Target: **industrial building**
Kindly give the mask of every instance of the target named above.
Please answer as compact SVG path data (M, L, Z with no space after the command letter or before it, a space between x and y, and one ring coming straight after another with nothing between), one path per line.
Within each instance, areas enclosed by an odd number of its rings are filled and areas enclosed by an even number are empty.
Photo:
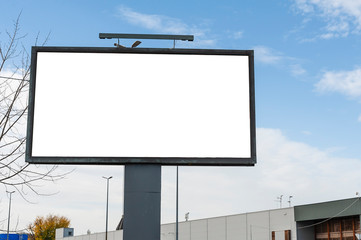
M254 212L203 219L179 222L178 229L178 240L292 240L360 240L361 198L346 199L284 208ZM56 234L56 240L105 240L105 233L99 233L76 236L74 236L74 229L57 229ZM176 227L175 223L161 224L161 240L176 240ZM108 240L122 240L122 230L108 232Z

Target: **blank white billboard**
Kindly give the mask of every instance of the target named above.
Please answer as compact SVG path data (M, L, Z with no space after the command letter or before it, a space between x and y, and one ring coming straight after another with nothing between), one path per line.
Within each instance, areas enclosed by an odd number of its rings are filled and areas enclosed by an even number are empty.
M150 163L157 159L162 159L156 163L173 164L192 163L192 159L196 159L195 164L206 164L208 159L213 159L211 166L215 164L214 159L247 159L247 164L254 163L252 148L252 110L250 84L250 56L231 54L208 54L155 52L138 50L133 52L79 51L42 51L41 47L34 53L32 79L31 106L28 139L31 143L28 148L28 162L35 162L45 160L62 163L66 161L75 162L85 158L97 159L98 163L109 161L120 164L134 161Z

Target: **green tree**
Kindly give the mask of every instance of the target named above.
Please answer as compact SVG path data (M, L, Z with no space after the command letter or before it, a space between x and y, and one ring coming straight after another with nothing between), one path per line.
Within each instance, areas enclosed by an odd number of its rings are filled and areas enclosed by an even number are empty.
M34 222L28 225L29 236L30 240L55 240L55 232L57 228L66 228L70 226L70 220L66 217L49 214L48 216L44 217L38 216L34 221Z

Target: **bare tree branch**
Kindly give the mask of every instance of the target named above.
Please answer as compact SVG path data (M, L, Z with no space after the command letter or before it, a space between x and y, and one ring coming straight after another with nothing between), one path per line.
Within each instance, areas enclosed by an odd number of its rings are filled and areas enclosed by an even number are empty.
M21 13L13 23L13 28L10 32L5 30L6 35L0 35L0 185L7 189L16 190L26 201L29 201L29 194L42 195L51 195L54 193L45 193L41 192L42 182L54 182L64 178L68 172L61 173L57 166L46 166L30 165L24 161L26 138L25 139L26 129L26 119L28 107L29 74L30 72L30 57L21 41L25 36L20 34L20 19ZM35 41L36 46L39 43L39 33ZM47 42L50 34L48 34L42 44Z

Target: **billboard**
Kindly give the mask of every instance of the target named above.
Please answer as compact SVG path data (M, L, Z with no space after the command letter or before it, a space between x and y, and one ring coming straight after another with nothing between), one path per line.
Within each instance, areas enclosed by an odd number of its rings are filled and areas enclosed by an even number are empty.
M32 51L26 157L26 161L32 163L79 164L130 164L137 163L173 165L254 165L256 161L255 138L255 128L253 50L159 49L140 48L136 49L64 47L33 47Z

